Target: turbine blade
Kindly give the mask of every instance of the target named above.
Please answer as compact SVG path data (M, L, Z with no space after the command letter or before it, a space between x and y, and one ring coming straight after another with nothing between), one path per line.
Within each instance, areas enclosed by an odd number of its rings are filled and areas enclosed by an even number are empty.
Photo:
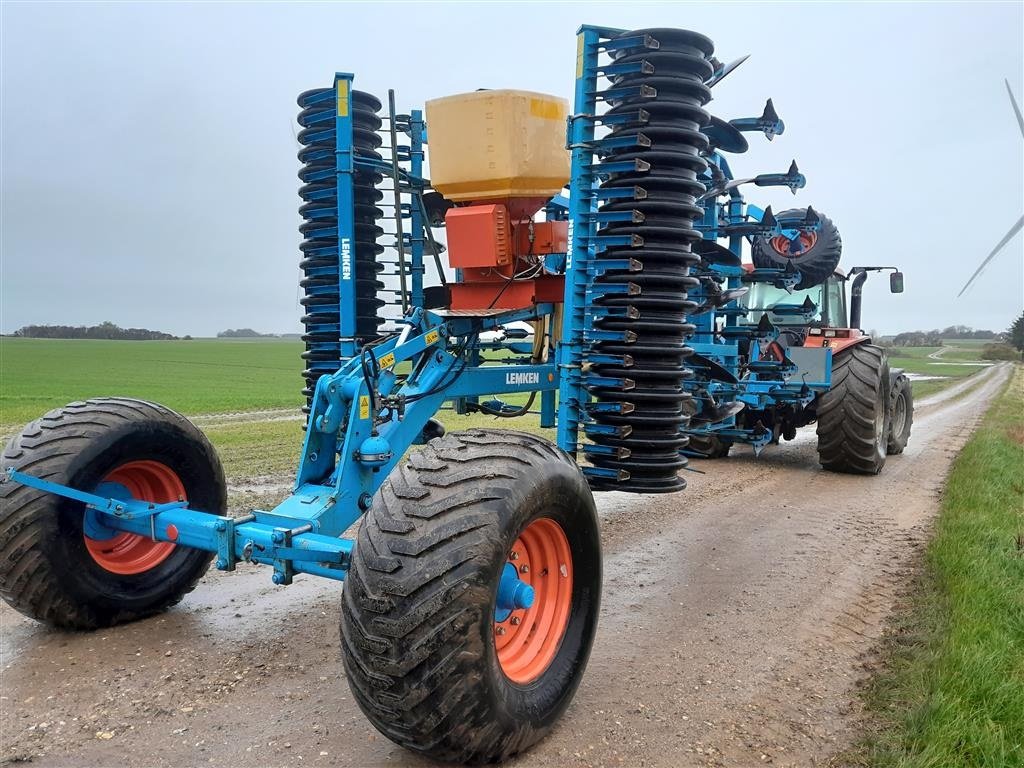
M1024 137L1024 117L1018 104L1012 92L1008 79L1003 79L1013 108L1023 137Z
M1013 225L1007 233L984 260L957 295L957 299L965 292L975 279L992 259L1024 226L1024 214L1020 219Z

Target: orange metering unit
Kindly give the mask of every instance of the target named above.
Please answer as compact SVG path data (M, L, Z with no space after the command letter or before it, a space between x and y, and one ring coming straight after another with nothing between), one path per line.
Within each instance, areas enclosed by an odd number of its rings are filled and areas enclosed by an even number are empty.
M568 225L565 221L534 222L534 215L569 181L570 157L563 144L568 105L564 99L534 92L511 90L487 90L435 99L426 103L432 187L455 205L445 215L449 265L462 271L460 280L450 284L452 310L510 309L563 300L563 276L546 272L543 256L567 251Z

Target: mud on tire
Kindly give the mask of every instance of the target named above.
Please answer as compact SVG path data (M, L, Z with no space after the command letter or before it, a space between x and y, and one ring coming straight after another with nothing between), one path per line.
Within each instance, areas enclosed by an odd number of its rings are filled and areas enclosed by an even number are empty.
M103 627L148 616L172 606L192 589L211 563L211 553L182 546L168 545L152 567L136 573L115 573L102 566L87 542L84 529L85 505L14 482L0 484L0 595L8 604L27 616L58 627L80 629ZM142 462L162 466L175 477L191 507L220 515L226 511L226 486L219 458L203 434L183 416L156 404L127 398L101 398L75 403L52 411L31 423L7 444L0 461L0 468L14 467L17 471L90 492L121 467ZM123 570L134 570L130 562Z
M832 387L818 397L816 409L819 460L823 468L831 471L856 474L878 474L885 464L890 414L890 381L888 360L880 347L864 342L840 351L833 357Z
M378 491L362 523L343 594L341 631L344 666L354 697L374 726L394 742L438 760L469 763L497 762L523 750L545 736L570 701L585 669L596 627L601 579L599 532L593 498L581 471L567 455L539 437L508 431L477 430L438 437L397 467ZM550 526L552 520L563 532L571 555L568 572L572 574L567 623L552 660L537 678L524 683L512 682L496 647L496 587L522 532L538 522ZM520 623L531 632L539 631L528 615ZM536 583L538 604L547 588Z

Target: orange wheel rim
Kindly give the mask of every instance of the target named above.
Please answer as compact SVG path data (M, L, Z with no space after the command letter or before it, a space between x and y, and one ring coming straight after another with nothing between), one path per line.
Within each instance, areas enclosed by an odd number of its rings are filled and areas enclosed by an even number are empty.
M572 556L567 537L560 524L548 518L541 518L531 523L520 535L513 546L507 562L516 568L518 578L534 589L534 599L530 608L514 610L503 622L495 621L494 637L498 660L504 674L514 683L527 684L539 678L546 670L556 655L568 625L572 602L573 578Z
M801 256L814 247L817 240L817 233L812 231L807 233L801 233L798 238L799 248L795 252L791 249L793 241L782 234L771 239L770 243L773 249L782 256L796 257Z
M156 541L134 533L122 532L108 539L94 539L84 535L86 548L96 563L105 570L121 575L134 575L148 571L166 560L177 546L173 543ZM141 460L123 464L107 474L101 482L116 483L127 489L133 499L152 502L157 504L185 500L185 490L180 478L172 469L157 461Z

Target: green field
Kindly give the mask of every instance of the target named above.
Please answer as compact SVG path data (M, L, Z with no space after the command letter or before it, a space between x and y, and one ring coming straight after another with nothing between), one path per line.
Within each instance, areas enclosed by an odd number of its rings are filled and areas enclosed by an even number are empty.
M928 356L939 352L944 347L893 347L888 349L890 364L893 368L901 368L909 372L945 378L913 382L913 392L915 397L919 399L935 393L981 370L981 366L963 364L970 362L980 362L980 355L985 342L971 341L949 341L944 343L945 349L937 360Z
M25 339L0 336L0 436L15 433L26 423L48 411L74 401L96 396L121 395L156 401L192 417L273 409L298 409L302 404L302 342L289 340L243 340L207 339L184 341L122 341ZM229 477L236 479L294 472L303 437L301 420L234 422L214 417L196 419L218 450ZM550 434L552 430L541 430L536 414L506 421L481 414L461 416L446 410L439 416L450 430L493 425ZM505 399L511 404L525 403L525 396L510 396Z
M904 609L898 613L885 642L882 667L865 689L864 699L873 727L849 761L859 765L900 768L954 768L958 766L1024 766L1024 481L1024 368L1018 366L1011 382L955 462L947 482L934 539L929 545L922 573Z
M302 403L302 345L299 341L263 340L124 341L27 339L0 337L0 429L8 432L50 409L77 400L106 395L123 395L156 401L187 414L219 413L277 408L298 408Z
M123 395L156 401L191 416L277 409L298 409L302 402L302 343L296 340L248 340L204 339L184 341L124 341L23 339L0 336L0 436L14 433L24 424L51 409L76 400L105 395ZM216 418L199 420L221 454L229 475L251 477L292 471L302 438L301 421L227 423ZM942 380L915 382L914 390L919 399L979 370L976 366L931 360L927 356L939 348L893 348L891 364L915 372L950 377ZM451 430L482 426L499 426L541 432L536 415L506 421L479 414L460 416L446 410L440 417ZM980 352L980 345L961 344L942 353L951 360L966 360ZM525 397L507 396L511 405L525 402Z

